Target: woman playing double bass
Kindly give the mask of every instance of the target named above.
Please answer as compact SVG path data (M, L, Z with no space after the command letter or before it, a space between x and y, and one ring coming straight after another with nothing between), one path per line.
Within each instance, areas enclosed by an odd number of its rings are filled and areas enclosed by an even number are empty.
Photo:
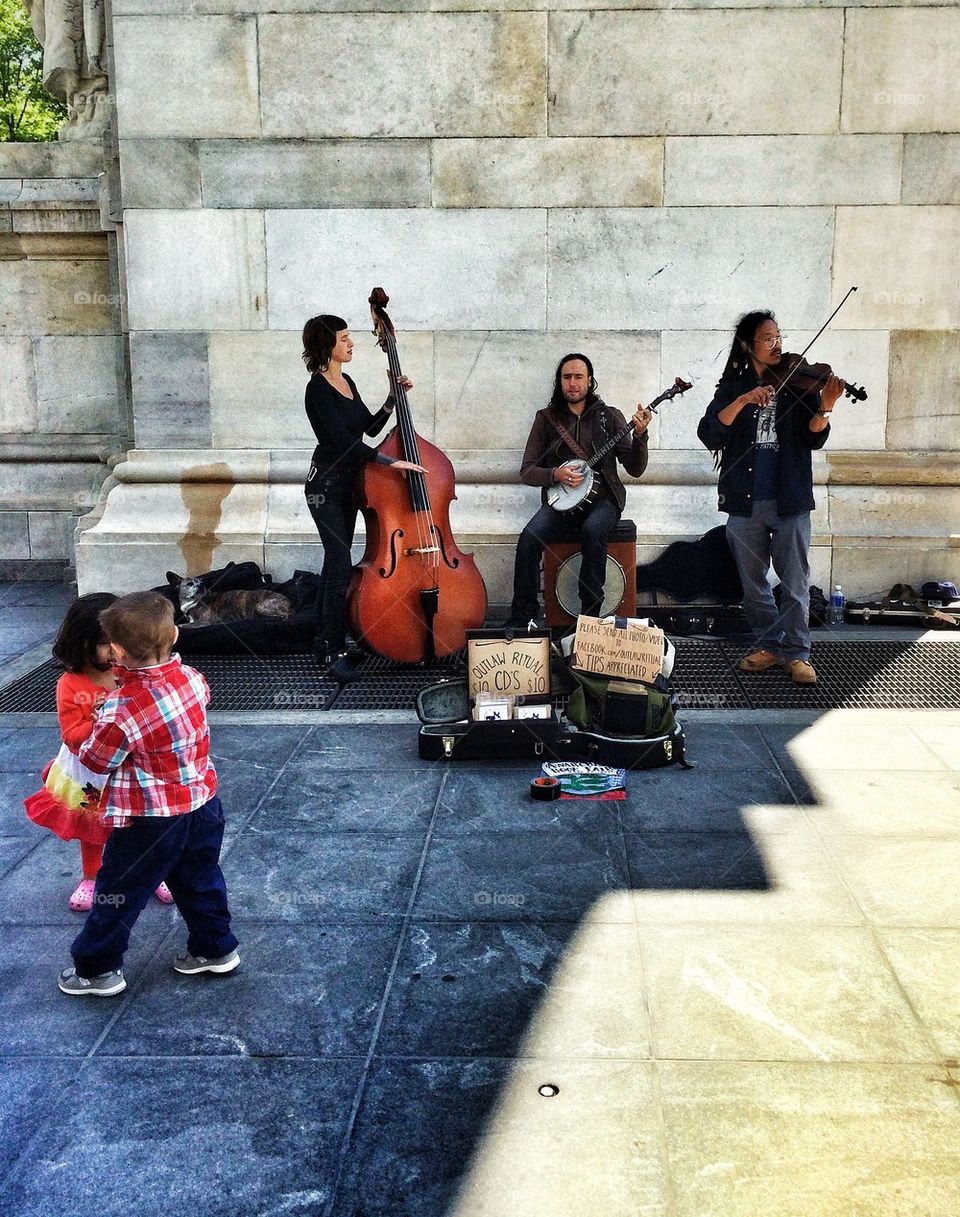
M334 315L319 315L308 320L303 330L303 359L311 376L305 391L305 410L317 440L304 490L308 507L318 530L324 553L316 608L317 630L313 651L328 673L344 683L357 677L346 646L347 594L352 573L351 549L358 511L353 487L359 466L370 461L391 466L394 471L427 471L410 461L394 459L363 442L363 437L376 435L390 419L395 401L392 389L376 415L366 407L353 380L342 369L352 360L353 344L345 319ZM412 389L412 382L403 377L404 389Z

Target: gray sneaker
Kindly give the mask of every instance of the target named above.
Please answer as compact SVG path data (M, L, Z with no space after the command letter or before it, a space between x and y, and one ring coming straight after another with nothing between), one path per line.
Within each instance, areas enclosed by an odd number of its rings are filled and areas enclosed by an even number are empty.
M58 987L64 993L70 995L86 995L100 997L109 997L120 993L127 987L122 970L111 971L92 978L83 978L78 976L74 967L63 969L58 978Z
M186 952L176 955L173 962L174 969L183 974L197 974L206 972L221 973L227 973L235 969L240 963L239 953L235 949L225 955L217 958L196 957Z

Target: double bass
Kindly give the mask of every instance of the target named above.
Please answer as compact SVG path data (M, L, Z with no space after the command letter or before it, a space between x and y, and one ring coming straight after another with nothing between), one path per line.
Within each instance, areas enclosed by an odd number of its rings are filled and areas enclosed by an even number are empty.
M410 663L427 662L453 654L465 646L467 630L482 627L488 606L484 582L472 555L463 553L456 545L449 523L449 503L456 498L454 469L446 454L417 434L403 382L394 328L385 310L388 298L382 288L374 288L369 300L376 338L386 354L396 403L396 426L379 446L379 453L426 467L428 473L407 472L401 477L375 462L367 462L358 474L357 501L366 525L366 548L350 589L349 612L353 632L368 649L393 660Z

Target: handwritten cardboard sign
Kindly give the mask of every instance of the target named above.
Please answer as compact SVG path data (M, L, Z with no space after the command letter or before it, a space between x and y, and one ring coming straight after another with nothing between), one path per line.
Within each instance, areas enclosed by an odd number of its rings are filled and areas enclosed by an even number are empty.
M478 693L489 692L501 695L548 695L550 690L550 664L549 637L528 637L519 636L509 641L503 638L468 638L467 647L468 685L470 699L475 701Z
M662 670L664 655L664 633L658 628L633 623L619 629L612 618L601 619L582 615L578 617L574 646L574 666L581 671L628 680L652 682Z

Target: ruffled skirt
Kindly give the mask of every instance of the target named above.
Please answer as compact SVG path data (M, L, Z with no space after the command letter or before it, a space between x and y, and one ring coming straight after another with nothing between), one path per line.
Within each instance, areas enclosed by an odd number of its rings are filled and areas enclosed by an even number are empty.
M64 744L54 759L43 771L43 788L23 801L27 815L34 823L48 829L63 840L77 840L103 846L113 827L102 818L100 803L104 778L86 768L72 751Z

